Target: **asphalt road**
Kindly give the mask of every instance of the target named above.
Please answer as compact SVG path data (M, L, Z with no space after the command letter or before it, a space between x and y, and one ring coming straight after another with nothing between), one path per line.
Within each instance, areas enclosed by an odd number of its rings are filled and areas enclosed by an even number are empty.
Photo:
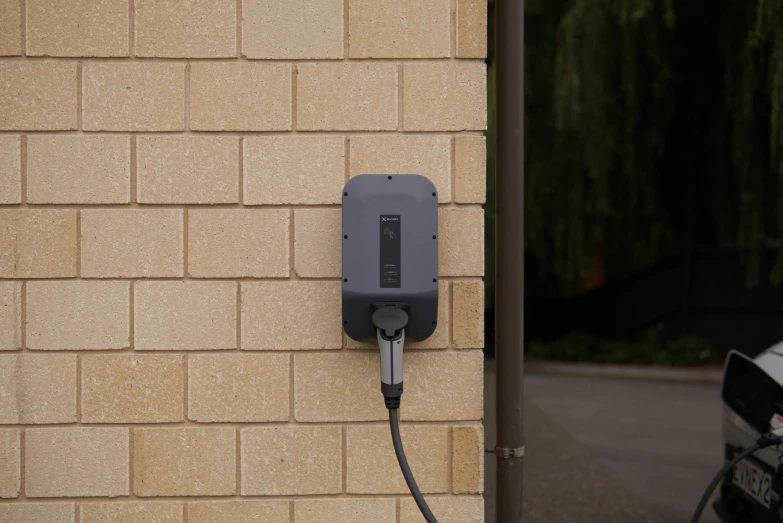
M721 428L721 411L717 385L622 379L532 375L525 377L525 435L526 443L524 509L527 522L619 523L632 522L688 522L703 491L722 463ZM485 405L486 447L494 448L494 361L488 360L486 366ZM495 457L487 453L485 478L486 522L495 522L494 489ZM701 519L702 523L718 523L710 507Z

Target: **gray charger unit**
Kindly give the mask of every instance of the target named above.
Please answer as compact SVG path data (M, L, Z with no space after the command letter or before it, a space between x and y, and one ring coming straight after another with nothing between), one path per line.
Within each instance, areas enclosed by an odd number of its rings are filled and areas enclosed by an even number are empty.
M377 339L380 355L380 386L389 415L392 441L403 476L423 516L428 523L437 523L418 487L405 457L400 434L398 411L403 390L403 351L406 338L419 341L430 337L437 326L438 306L438 205L437 191L431 181L421 175L358 175L344 186L342 212L342 311L343 327L348 336L359 341Z
M408 316L408 323L404 333L407 339L418 341L428 338L437 327L438 307L438 203L437 192L431 180L419 175L365 175L354 176L344 187L342 204L342 312L343 326L347 335L356 341L367 341L376 337L375 329L371 320L375 311L384 304L395 303L404 309Z

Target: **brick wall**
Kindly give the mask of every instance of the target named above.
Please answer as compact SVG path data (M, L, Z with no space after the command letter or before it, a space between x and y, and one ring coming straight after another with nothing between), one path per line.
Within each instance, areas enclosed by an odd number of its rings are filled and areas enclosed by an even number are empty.
M342 185L360 173L421 173L433 180L440 194L440 317L436 334L407 351L402 433L411 467L441 523L482 521L483 445L482 427L483 246L486 8L483 0L1 0L0 5L0 521L11 523L213 522L217 521L383 523L421 522L394 458L379 382L377 348L344 338L340 321L340 205Z

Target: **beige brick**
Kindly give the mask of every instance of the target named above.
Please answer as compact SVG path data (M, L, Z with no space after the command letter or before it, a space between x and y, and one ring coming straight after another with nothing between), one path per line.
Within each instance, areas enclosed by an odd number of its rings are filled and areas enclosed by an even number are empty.
M456 45L457 57L464 58L485 58L487 54L487 2L483 0L456 0Z
M392 63L322 63L302 63L298 64L297 91L297 125L299 130L397 130L397 65Z
M243 17L242 46L243 54L249 58L274 59L336 59L343 58L343 0L244 0L242 4Z
M484 272L484 212L480 207L469 207L471 208L448 209L440 209L439 214L439 272L441 276L482 276Z
M76 516L75 504L71 503L18 503L14 504L0 504L0 520L4 523L74 523Z
M183 523L183 504L178 502L122 502L120 503L86 503L81 505L81 523L136 523L140 522L149 523Z
M21 169L20 136L0 136L0 203L6 204L21 203ZM0 12L4 9L0 3Z
M232 495L236 493L236 430L232 428L167 428L163 429L134 429L134 493L138 496L211 496Z
M439 523L475 523L484 521L484 509L482 497L464 496L452 496L426 499L428 504ZM399 523L426 523L412 498L405 497L401 499Z
M349 54L351 58L411 58L448 57L450 53L450 0L351 0L349 7Z
M71 350L122 349L130 346L129 312L129 282L78 281L29 282L27 286L27 347L36 350Z
M483 493L484 476L483 472L484 460L484 448L483 429L481 425L463 427L453 427L452 432L452 485L454 493Z
M215 63L199 62L191 65L191 128L195 130L236 131L283 131L292 129L292 83L291 65L283 63L235 62L219 62Z
M191 502L187 504L188 523L216 523L227 521L250 523L289 523L290 519L289 500L272 500L268 501L254 500L246 500L217 501Z
M294 426L290 427L264 427L241 429L241 453L242 495L289 495L312 494L334 494L342 492L342 431L341 427L316 426Z
M409 491L401 472L393 448L388 426L383 425L373 426L347 426L347 492L353 494L407 494ZM448 427L429 425L403 425L400 430L408 462L422 492L426 493L447 492L449 487L448 482Z
M238 203L239 143L237 137L203 136L140 136L137 140L137 150L138 202L143 203L173 204L178 203L210 204Z
M455 141L455 189L454 199L459 203L484 203L486 198L486 138L482 136L456 136Z
M129 436L127 428L56 428L52 429L27 429L25 436L25 492L27 497L113 497L129 495Z
M294 214L295 230L295 269L298 276L303 278L316 277L341 277L341 246L339 239L342 233L341 224L341 211L337 209L297 209Z
M296 500L294 506L296 523L321 523L326 521L346 523L390 523L396 520L396 503L394 499L364 499L304 499Z
M483 355L481 351L468 351L456 353L443 353L409 352L405 354L404 380L405 390L401 407L402 419L414 421L435 420L481 420L483 416Z
M237 342L236 334L237 290L235 282L227 281L200 282L196 281L173 281L171 282L136 282L135 287L135 346L137 350L176 350L229 349L236 348Z
M451 138L447 136L415 136L389 135L387 136L371 136L355 137L350 139L350 173L352 177L361 174L420 174L431 180L437 189L439 203L451 202Z
M17 282L0 282L0 351L11 350L16 350L21 348L21 283Z
M452 319L454 344L455 348L484 348L484 286L481 280L467 281L453 282L453 298L454 310Z
M77 240L76 236L77 214L75 210L57 210L9 209L0 211L0 277L11 278L44 278L71 277L77 275Z
M257 209L227 210L218 210L188 211L188 271L191 276L198 277L288 277L290 272L289 259L289 221L290 211L286 209L264 210Z
M329 422L385 420L388 416L380 389L379 374L380 362L378 354L370 353L330 353L326 354L298 354L294 356L295 410L295 419L299 422Z
M0 2L0 56L14 56L22 54L21 8L22 3L11 0Z
M244 203L250 205L279 204L335 204L341 202L342 188L345 182L345 139L340 136L265 136L244 139Z
M26 36L28 56L67 56L71 57L90 56L129 56L129 8L126 0L70 0L55 2L48 0L27 0L27 29Z
M83 210L81 216L81 274L85 277L175 277L183 275L183 211L171 209L135 210Z
M403 72L405 87L403 92L404 126L405 131L482 130L487 127L486 102L486 64L477 62L447 62L427 62L405 63Z
M135 0L135 48L136 56L149 57L202 58L231 57L236 56L236 0L178 0L163 2L152 0Z
M176 422L184 420L185 365L181 355L113 355L91 355L82 357L81 421L85 423L143 423Z
M447 348L449 344L450 304L448 282L441 280L438 286L438 323L435 330L431 336L425 340L418 342L407 340L405 344L406 349L436 349ZM346 347L352 348L376 349L378 345L376 341L366 342L357 341L347 337L347 342Z
M0 424L30 424L71 423L77 421L76 392L77 356L70 354L2 354L0 358Z
M19 496L21 484L21 431L16 429L0 429L0 461L3 465L0 468L0 498L15 498Z
M94 131L175 131L184 129L185 99L184 95L185 79L185 64L178 63L126 62L113 62L111 63L86 63L83 67L83 129Z
M289 417L290 371L290 356L285 354L208 354L190 356L189 361L189 419L199 422L255 422L288 421Z
M0 130L72 130L77 128L77 63L67 61L55 62L47 61L0 61L0 77L3 81L0 85Z
M130 199L130 140L125 136L72 136L33 135L28 137L27 154L27 201L31 203L82 203L86 204L113 203L128 203Z
M294 282L263 282L242 284L242 348L250 350L278 350L329 349L342 348L342 326L340 321L341 307L340 296L341 290L339 282L323 281L298 281Z

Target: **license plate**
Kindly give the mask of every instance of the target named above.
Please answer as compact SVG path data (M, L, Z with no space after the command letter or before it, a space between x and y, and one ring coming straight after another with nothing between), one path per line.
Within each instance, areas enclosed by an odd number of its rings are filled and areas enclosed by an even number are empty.
M746 459L741 461L734 467L733 474L733 484L766 508L770 508L770 498L772 477L770 473L765 472L758 466L749 460Z

